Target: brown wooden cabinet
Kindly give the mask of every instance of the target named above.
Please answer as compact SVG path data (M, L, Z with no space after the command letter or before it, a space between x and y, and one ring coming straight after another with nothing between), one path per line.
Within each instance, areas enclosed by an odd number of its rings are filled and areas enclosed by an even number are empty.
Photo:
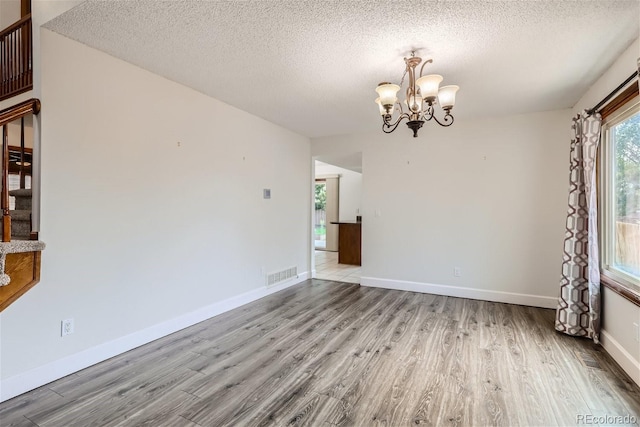
M361 222L349 221L338 221L331 224L338 224L339 228L339 243L338 252L339 250L338 261L340 264L361 265Z

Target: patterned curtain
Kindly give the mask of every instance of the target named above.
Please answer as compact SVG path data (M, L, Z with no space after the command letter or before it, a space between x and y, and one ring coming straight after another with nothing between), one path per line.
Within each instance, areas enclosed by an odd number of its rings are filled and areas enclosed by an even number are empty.
M573 119L572 129L576 132L571 142L570 159L570 179L567 216L559 300L556 316L555 329L570 335L592 338L597 344L599 342L601 298L600 295L600 277L597 226L597 199L595 178L596 155L600 139L601 117L599 113L589 116L585 110Z

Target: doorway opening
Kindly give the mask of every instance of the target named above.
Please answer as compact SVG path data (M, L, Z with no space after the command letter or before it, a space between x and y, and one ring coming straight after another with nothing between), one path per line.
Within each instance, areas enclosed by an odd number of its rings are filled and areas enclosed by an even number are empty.
M312 221L314 245L312 251L315 278L348 283L360 283L361 271L360 258L357 263L347 259L344 255L349 255L351 247L346 247L340 234L345 225L359 228L361 223L362 177L361 152L345 156L333 156L329 158L322 156L314 160L315 171L314 180L314 210L312 216ZM357 244L359 252L361 243L359 236Z

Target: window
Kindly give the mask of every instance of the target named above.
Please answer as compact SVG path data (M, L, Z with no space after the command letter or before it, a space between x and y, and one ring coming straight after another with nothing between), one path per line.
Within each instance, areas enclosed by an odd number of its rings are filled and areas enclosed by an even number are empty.
M637 97L607 116L603 126L600 166L601 236L601 259L603 275L636 292L640 292L640 101Z

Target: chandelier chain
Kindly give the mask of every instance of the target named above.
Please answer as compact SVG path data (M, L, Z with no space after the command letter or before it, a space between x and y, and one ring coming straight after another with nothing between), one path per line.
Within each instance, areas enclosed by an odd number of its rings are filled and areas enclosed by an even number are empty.
M402 87L404 83L404 80L407 74L407 70L406 68L400 82L400 87Z

